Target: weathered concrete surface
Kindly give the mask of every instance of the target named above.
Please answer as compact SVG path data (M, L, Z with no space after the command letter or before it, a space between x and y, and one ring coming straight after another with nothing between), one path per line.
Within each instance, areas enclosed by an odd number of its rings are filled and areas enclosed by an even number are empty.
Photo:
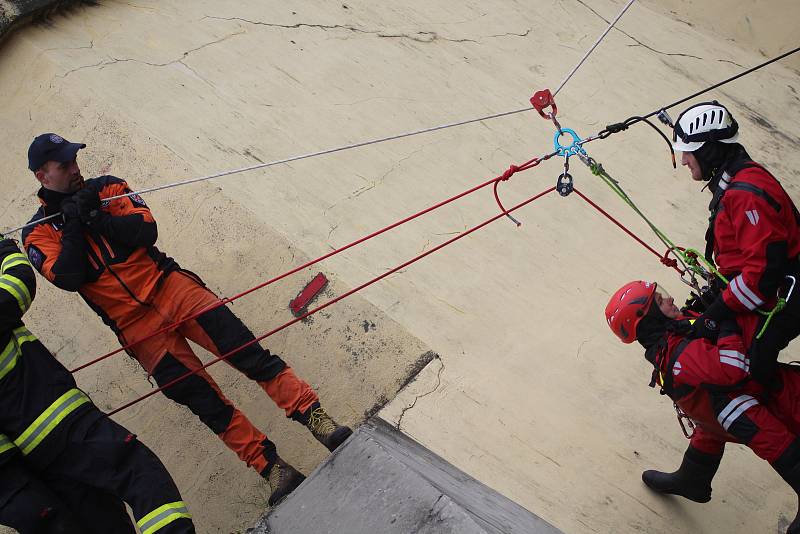
M601 313L610 293L629 279L658 278L678 297L686 293L672 273L575 197L546 197L520 212L521 228L502 220L361 293L362 301L331 308L330 314L270 342L354 420L420 354L431 349L442 355L382 413L434 453L568 533L776 533L795 512L796 499L781 480L745 448L729 446L708 505L659 498L641 486L641 469L675 467L686 445L669 403L646 386L650 372L637 347L621 347L608 332ZM91 145L80 157L88 176L108 168L141 187L524 106L533 90L555 86L619 11L621 0L496 0L314 3L253 0L107 0L98 6L54 18L49 28L34 26L13 33L0 50L0 142L5 149L0 170L6 200L3 227L24 222L35 206L32 179L24 167L26 146L36 133L53 130ZM307 257L314 257L545 151L552 141L552 126L533 112L147 196L162 225L162 247L229 295ZM692 22L704 2L663 3L678 14L668 17L637 2L558 97L561 122L583 134L633 114L649 111L762 61L766 45L745 46ZM166 459L206 532L225 532L253 524L263 498L253 489L258 480L196 422L160 397L123 416ZM672 171L664 143L643 125L588 147L662 229L680 244L701 247L708 199L681 169ZM742 141L781 178L796 200L800 184L800 81L796 73L776 64L704 97L724 100L742 124ZM336 279L331 292L356 285L498 212L490 192L481 192L324 264L323 270ZM114 345L114 339L78 301L43 285L30 323L66 362L83 361ZM273 410L264 410L262 395L233 374L222 376L246 410L284 444L288 458L309 472L325 452ZM142 372L124 359L77 377L107 407L148 389ZM314 273L236 305L256 331L289 316L285 305ZM549 162L500 186L506 205L554 184L560 162ZM647 229L577 162L572 163L577 186L645 237ZM800 2L776 0L772 9L746 15L766 17L776 29L799 19ZM734 26L748 1L735 1L718 15ZM775 31L752 36L777 49L787 46ZM381 324L399 334L387 348L380 344ZM365 382L364 389L349 390L353 365ZM363 342L375 341L362 359L350 353ZM784 358L798 359L797 345Z
M538 517L467 475L378 417L367 422L339 449L319 466L299 488L260 521L251 534L376 534L447 534L561 534L558 530Z
M13 30L33 21L46 21L48 17L68 9L88 6L97 4L94 0L0 0L0 42Z

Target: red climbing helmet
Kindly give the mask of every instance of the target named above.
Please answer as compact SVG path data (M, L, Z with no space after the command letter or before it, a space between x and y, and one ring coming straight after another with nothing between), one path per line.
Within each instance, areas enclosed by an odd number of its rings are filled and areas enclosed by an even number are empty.
M618 336L623 343L630 344L636 340L636 327L647 312L653 300L657 285L655 282L633 281L620 288L610 299L605 310L606 319L613 333Z

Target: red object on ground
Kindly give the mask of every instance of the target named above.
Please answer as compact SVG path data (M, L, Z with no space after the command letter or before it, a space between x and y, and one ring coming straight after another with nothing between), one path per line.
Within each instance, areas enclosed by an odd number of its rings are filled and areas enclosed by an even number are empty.
M327 286L328 280L323 273L318 273L305 287L299 294L297 297L290 302L290 308L294 316L296 317L302 314L310 302L314 298Z

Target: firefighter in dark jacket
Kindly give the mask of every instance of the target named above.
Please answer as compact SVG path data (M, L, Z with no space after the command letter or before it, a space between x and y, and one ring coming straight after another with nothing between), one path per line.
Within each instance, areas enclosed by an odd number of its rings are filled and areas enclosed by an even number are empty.
M673 149L682 152L682 164L689 169L694 180L707 182L713 195L709 208L711 213L706 238L705 256L710 261L716 260L719 270L729 282L726 286L719 278L714 281L703 317L717 323L737 315L758 313L761 320L758 331L767 320L765 314L775 308L777 291L786 283L787 276L800 277L800 215L792 200L775 177L762 166L753 161L738 140L738 124L725 107L715 102L695 104L680 115L674 126ZM795 298L781 311L775 313L762 336L748 341L747 351L751 360L751 375L764 383L776 376L774 372L779 352L800 334L800 298ZM696 322L698 335L706 335L708 322L701 320Z
M767 393L765 386L751 378L751 359L746 353L744 340L752 336L758 324L757 316L741 317L739 321L727 320L720 323L716 345L706 338L693 338L685 335L685 318L669 296L654 283L637 281L625 285L612 296L605 310L606 319L612 331L626 344L637 340L646 350L645 357L654 367L651 386L659 385L661 393L672 398L680 418L687 418L694 430L691 440L679 470L673 473L645 471L641 477L647 486L660 493L680 495L696 502L708 502L711 497L711 482L718 468L726 441L744 444L769 463L800 497L800 369L786 364L778 364L775 369L781 388ZM800 534L800 509L788 530L788 534Z
M29 148L29 166L42 186L38 194L42 204L32 222L61 211L62 219L42 222L23 231L23 243L33 264L46 278L63 290L76 291L116 334L123 345L133 345L128 351L161 386L203 365L186 340L192 340L219 357L246 344L251 343L225 360L259 385L287 416L305 425L317 440L333 451L352 433L348 427L336 424L320 405L318 395L281 359L256 343L253 334L227 306L217 306L221 301L194 273L181 269L175 261L156 248L157 224L143 200L137 195L111 200L106 199L131 192L125 181L108 175L84 181L76 160L77 151L86 145L71 143L52 133L37 136ZM205 370L200 371L164 390L165 396L188 407L243 460L269 481L272 488L271 504L290 493L305 477L278 456L275 445L232 404ZM147 340L146 336L212 307L197 317Z
M35 296L35 276L27 257L20 252L13 240L0 240L0 409L0 477L0 521L23 532L59 532L82 533L135 532L122 502L130 504L142 534L193 533L194 529L188 512L173 481L157 457L131 434L96 408L85 393L78 389L72 376L25 326L21 319Z

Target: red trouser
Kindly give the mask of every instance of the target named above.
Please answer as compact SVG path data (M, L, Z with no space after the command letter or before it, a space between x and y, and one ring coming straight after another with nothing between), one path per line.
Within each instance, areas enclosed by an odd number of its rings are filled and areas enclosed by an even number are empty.
M217 356L223 355L254 339L252 332L225 306L220 306L182 324L178 328L135 344L129 351L161 386L203 365L186 340L191 340ZM208 426L249 466L262 474L275 458L275 446L223 394L213 379L204 369L164 390L167 397L189 408ZM123 343L134 341L219 302L219 298L204 286L199 279L183 271L176 271L165 277L146 314L122 330L120 337ZM281 360L257 343L252 344L226 359L229 364L257 382L267 394L290 417L306 411L319 399L316 393Z
M734 434L728 435L698 426L691 441L692 447L706 453L717 455L722 454L726 441L744 443L760 457L771 463L775 462L797 438L800 433L800 367L781 364L776 371L782 381L782 387L779 391L771 393L767 399L751 406L743 412L741 424L729 427L728 431ZM735 402L736 393L728 396Z

